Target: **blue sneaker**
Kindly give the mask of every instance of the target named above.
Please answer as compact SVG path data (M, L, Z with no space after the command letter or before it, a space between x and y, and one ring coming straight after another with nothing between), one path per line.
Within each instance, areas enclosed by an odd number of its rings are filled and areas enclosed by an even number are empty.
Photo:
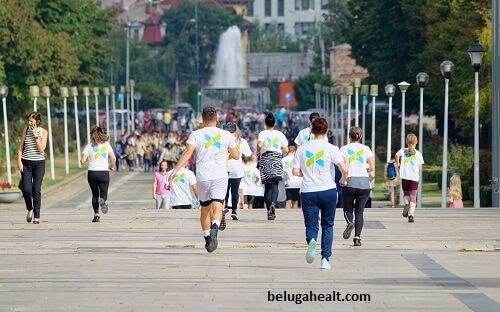
M313 262L315 258L315 251L317 244L318 243L314 240L316 239L311 239L308 245L308 248L306 254L306 260L309 264Z
M216 250L218 245L217 236L219 227L214 223L215 224L212 224L210 232L210 239L207 250L210 253Z
M322 258L321 263L321 269L327 269L327 270L331 269L331 265L330 265L328 260L326 258Z

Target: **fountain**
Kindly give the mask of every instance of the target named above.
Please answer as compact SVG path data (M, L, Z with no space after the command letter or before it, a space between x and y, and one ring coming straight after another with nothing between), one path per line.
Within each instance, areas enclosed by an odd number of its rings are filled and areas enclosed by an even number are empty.
M201 100L203 106L211 106L223 109L232 108L236 106L248 106L252 107L257 111L262 111L265 104L270 103L269 88L251 88L245 85L244 70L245 63L243 58L241 38L241 30L236 26L231 26L219 37L219 43L216 55L213 86L207 86L202 88L202 95Z

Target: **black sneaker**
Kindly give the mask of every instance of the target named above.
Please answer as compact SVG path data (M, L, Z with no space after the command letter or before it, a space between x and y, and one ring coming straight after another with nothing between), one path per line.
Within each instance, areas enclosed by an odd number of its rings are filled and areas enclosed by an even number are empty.
M222 231L225 230L226 226L226 222L225 215L223 212L222 217L219 229L220 230Z
M276 216L275 212L275 208L276 208L274 203L273 202L270 206L270 210L268 212L268 220L275 220Z
M409 204L405 204L404 208L402 213L403 217L408 217L409 208Z
M206 244L205 245L205 249L209 252L210 252L209 249L210 243L211 239L210 241L210 236L206 236L204 237L205 239Z
M413 215L409 215L408 217L408 221L409 223L413 223L414 221L414 216Z
M360 238L354 238L353 240L354 246L360 246L362 245L361 242Z
M215 223L213 224L212 224L210 232L210 237L209 235L210 241L207 250L210 253L216 250L218 245L217 236L219 228Z
M231 215L232 220L238 220L238 218L237 214L234 213L232 214Z
M343 233L343 238L345 239L349 239L351 235L351 233L355 226L354 225L352 222L349 222L346 228Z
M108 212L108 206L106 202L103 198L99 198L98 200L99 206L100 204L101 211L104 215L105 214Z
M93 222L100 222L100 216L98 215L94 215L94 217L92 221Z

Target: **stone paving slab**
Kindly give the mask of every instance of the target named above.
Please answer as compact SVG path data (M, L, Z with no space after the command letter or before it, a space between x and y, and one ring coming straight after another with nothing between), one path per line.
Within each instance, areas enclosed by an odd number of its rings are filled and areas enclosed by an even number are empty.
M199 223L199 210L156 210L151 195L151 176L139 172L113 173L108 214L102 215L100 224L91 223L90 193L84 177L45 198L40 225L26 224L23 203L0 207L0 311L289 311L500 311L500 254L499 209L451 209L426 208L417 211L414 225L401 216L401 209L381 208L367 209L365 213L366 226L362 234L363 247L355 248L350 240L342 240L345 224L341 211L337 211L331 270L321 270L319 249L315 263L307 264L304 258L306 246L301 210L278 210L276 221L267 221L264 210L241 210L239 221L228 220L228 228L220 233L219 248L209 255L205 250ZM299 295L311 295L317 295L365 295L370 295L370 302L322 301L296 303ZM285 296L291 301L276 301L278 295Z

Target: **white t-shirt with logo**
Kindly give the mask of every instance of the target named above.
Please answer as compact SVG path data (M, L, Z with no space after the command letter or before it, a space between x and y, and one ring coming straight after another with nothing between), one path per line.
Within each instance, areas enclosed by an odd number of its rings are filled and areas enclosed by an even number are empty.
M301 187L301 193L317 192L337 188L332 173L334 170L334 165L344 161L342 156L338 147L323 140L314 140L305 143L297 149L293 162L293 168L300 168L302 172L303 176Z
M360 143L349 143L341 148L341 152L344 158L346 164L348 168L348 177L368 177L367 166L368 168L367 159L373 157L373 153L369 147Z
M197 183L196 178L193 172L185 168L181 168L176 174L172 181L170 185L170 200L171 206L188 205L192 205L193 200L191 193L191 187ZM168 184L168 180L173 170L169 170L165 176L164 181L167 186Z
M259 180L255 183L254 188L254 196L264 196L265 190L265 188L263 184L262 185L262 180L259 178ZM257 169L257 163L252 163L249 165L259 172L259 176L260 178L260 171L261 170Z
M401 154L400 161L400 176L402 179L414 181L419 182L420 178L419 173L419 166L424 164L423 156L419 151L415 150L415 155L411 156L409 155L405 155L405 149L401 149L397 152Z
M282 153L282 147L288 147L288 141L283 133L279 131L275 130L264 130L259 133L258 138L258 142L264 142L261 151L261 156L265 152L269 151Z
M242 190L244 195L249 195L256 196L256 184L255 180L256 178L260 178L260 172L255 166L249 165L243 165L244 173L239 188L240 189Z
M314 134L311 134L311 128L307 127L307 128L300 130L297 136L294 141L296 145L302 145L307 142L313 140L314 140ZM324 140L327 141L329 141L328 140L327 136L324 136Z
M242 138L241 137L241 141L236 143L236 147L238 150L240 156L238 160L233 159L229 159L228 163L229 173L229 178L240 178L243 176L244 172L244 166L242 160L242 155L246 156L247 157L252 155L253 154L249 146L247 141Z
M198 181L207 181L222 178L228 178L226 162L227 160L228 148L235 148L236 146L235 139L230 132L216 127L205 127L191 133L186 143L194 146L197 154L196 157L196 177Z
M93 146L90 144L86 145L82 153L82 154L87 156L89 164L87 169L90 171L109 171L109 155L114 153L112 148L108 141L105 143L96 145L98 146Z
M290 186L286 187L287 189L296 188L300 188L302 181L302 177L295 176L292 174L293 166L293 162L294 156L287 156L282 159L283 169L287 172L290 182Z

